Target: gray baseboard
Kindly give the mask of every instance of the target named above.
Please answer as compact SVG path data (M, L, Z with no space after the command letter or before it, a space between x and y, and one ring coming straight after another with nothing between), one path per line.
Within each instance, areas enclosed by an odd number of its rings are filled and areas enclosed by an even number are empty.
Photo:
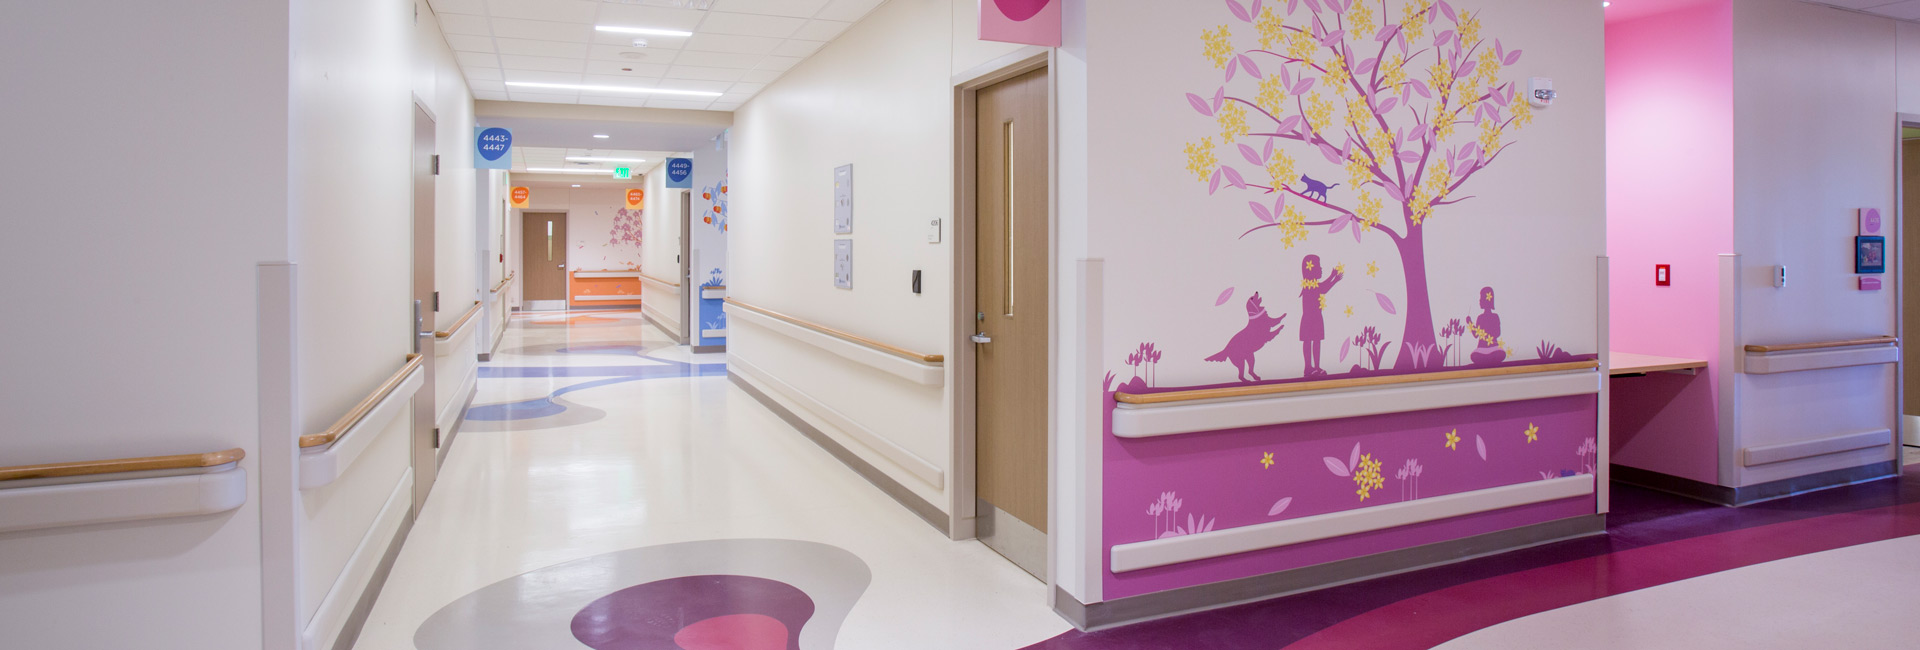
M1595 514L1547 522L1463 538L1250 577L1134 596L1085 605L1056 587L1054 610L1081 630L1098 630L1154 619L1281 597L1343 584L1387 576L1605 532L1605 515Z
M473 388L469 390L464 399L460 412L455 421L451 426L451 430L445 432L439 441L440 445L436 450L436 467L443 464L467 418L467 414L471 409L477 395L478 381Z
M947 514L870 464L757 388L738 374L729 370L728 379L761 404L851 469L945 535L950 536L949 523Z
M331 650L349 650L353 649L374 605L388 578L399 553L415 522L417 515L410 509L390 542L368 584L344 623L341 631Z
M691 351L698 354L717 353L725 352L726 346L723 344L720 345L702 346L692 346Z
M1808 492L1897 476L1900 469L1898 461L1885 461L1868 465L1834 470L1736 488L1703 482L1644 469L1616 464L1611 465L1611 480L1725 506L1738 507Z
M641 316L643 321L651 324L665 334L678 345L685 345L686 341L677 333L655 318L644 310L641 310Z

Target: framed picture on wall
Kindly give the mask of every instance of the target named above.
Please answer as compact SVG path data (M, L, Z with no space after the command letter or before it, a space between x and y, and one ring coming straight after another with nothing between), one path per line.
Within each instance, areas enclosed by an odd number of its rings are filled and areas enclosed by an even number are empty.
M1856 273L1865 274L1874 274L1885 273L1885 242L1883 236L1856 236Z

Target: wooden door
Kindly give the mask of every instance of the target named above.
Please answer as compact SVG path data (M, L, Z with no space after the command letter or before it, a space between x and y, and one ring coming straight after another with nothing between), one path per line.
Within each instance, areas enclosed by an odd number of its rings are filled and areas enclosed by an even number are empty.
M565 301L570 298L567 294L566 255L566 213L539 213L529 212L523 214L522 258L523 262L523 303L534 301Z
M439 324L435 294L435 177L437 171L435 157L435 121L422 109L415 105L411 157L412 227L412 292L417 315L414 325L414 353L432 356L435 339L433 333ZM411 402L411 456L414 473L414 512L419 513L437 476L439 433L436 428L435 387L434 364L430 362L421 365L424 382Z
M1896 283L1902 305L1902 337L1904 341L1920 342L1920 313L1920 139L1908 139L1902 141L1902 228L1895 232L1896 243L1903 251L1888 278ZM1903 442L1908 445L1920 445L1920 429L1913 426L1920 415L1920 345L1902 345L1903 401L1904 405Z
M976 166L974 290L976 309L976 487L978 499L998 511L986 510L983 516L992 530L981 533L982 540L1037 576L1044 572L1048 503L1048 445L1047 434L1050 232L1048 170L1047 72L1040 69L981 90L976 95L975 144ZM1025 524L1025 529L1001 520L1001 512ZM1020 530L1039 540L1016 538Z

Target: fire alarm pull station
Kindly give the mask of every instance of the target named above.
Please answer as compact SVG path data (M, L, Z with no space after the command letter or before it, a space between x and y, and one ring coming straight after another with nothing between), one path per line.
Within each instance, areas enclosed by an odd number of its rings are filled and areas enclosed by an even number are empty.
M1655 280L1656 286L1670 286L1671 282L1670 268L1670 264L1656 264Z

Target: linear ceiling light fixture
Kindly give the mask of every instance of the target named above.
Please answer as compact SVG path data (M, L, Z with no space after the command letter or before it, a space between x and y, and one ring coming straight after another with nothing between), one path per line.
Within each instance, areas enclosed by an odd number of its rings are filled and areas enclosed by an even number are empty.
M576 84L524 82L506 82L505 86L514 87L611 92L624 92L646 94L656 94L679 95L707 97L717 97L722 94L718 92L615 86Z
M679 37L686 37L691 36L693 32L655 28L616 26L608 25L595 25L596 31L613 33L634 34Z
M646 160L641 158L594 157L590 156L569 156L564 159L570 162L599 162L622 163L635 163L646 162Z
M575 173L598 174L611 174L616 173L611 169L568 168L538 168L530 167L525 170L531 173Z

